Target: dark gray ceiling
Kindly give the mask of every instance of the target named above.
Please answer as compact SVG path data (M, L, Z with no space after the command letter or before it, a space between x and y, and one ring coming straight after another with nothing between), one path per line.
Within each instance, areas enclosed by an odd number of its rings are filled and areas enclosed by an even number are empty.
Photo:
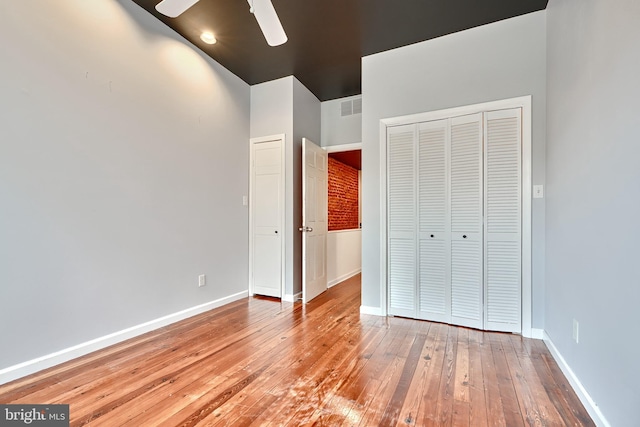
M161 0L133 0L193 43L218 62L251 85L287 76L293 75L322 101L361 93L361 57L543 9L547 6L548 0L272 0L289 40L284 46L268 47L255 19L249 12L247 0L201 0L178 18L168 18L155 12L155 5ZM203 30L213 31L219 41L214 45L207 45L198 38Z

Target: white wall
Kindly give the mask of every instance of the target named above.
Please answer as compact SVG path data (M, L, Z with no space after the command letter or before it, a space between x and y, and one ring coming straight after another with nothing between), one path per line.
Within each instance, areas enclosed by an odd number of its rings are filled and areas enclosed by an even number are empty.
M63 2L23 1L0 1L0 267L0 369L44 355L187 308L246 290L248 281L248 212L241 199L248 192L249 86L203 54L137 5L113 0L67 0ZM198 274L207 274L207 286L198 289Z
M638 426L637 408L640 401L640 342L637 337L640 314L638 303L640 299L640 248L636 240L640 233L640 128L638 124L638 101L640 97L640 3L635 0L608 2L593 0L551 0L547 12L548 17L547 224L547 284L545 329L558 350L612 426ZM572 340L572 319L579 320L579 345Z
M320 145L321 139L321 103L316 96L294 77L293 80L293 104L294 108L293 112L294 138L299 141L300 145L303 137L311 140L318 145Z
M283 78L251 86L251 138L285 133L286 137L285 159L285 188L286 194L285 211L285 224L287 233L285 237L285 295L287 299L302 291L302 244L301 234L298 230L302 220L301 154L303 137L310 139L318 144L321 139L321 103L312 93L293 76Z
M321 144L323 147L330 146L357 143L362 142L362 114L355 114L343 117L341 115L341 106L342 102L362 97L358 95L322 102L321 106L322 138Z
M285 133L288 140L293 140L293 77L289 76L283 78L251 86L251 109L250 132L251 138L255 138L277 134Z
M295 286L299 287L300 278L296 268L296 251L299 246L298 216L300 201L295 180L299 180L299 156L297 152L301 144L294 142L293 109L293 76L283 78L251 86L251 108L250 131L251 138L269 136L277 134L285 134L285 295L293 296Z
M363 98L362 130L363 220L363 255L362 266L363 282L362 305L375 311L380 305L381 278L379 273L380 255L380 165L379 123L381 119L532 94L533 126L533 184L544 184L545 151L546 43L546 14L542 11L483 26L420 43L363 58L362 78ZM534 199L533 207L533 328L542 328L544 316L544 250L545 246L544 225L544 199Z
M361 255L362 251L361 242L361 229L353 229L349 230L329 231L327 238L327 279L329 288L353 276L361 271Z
M361 229L350 230L330 231L328 235L327 246L327 271L328 285L332 286L360 272L362 265L362 248L361 239L362 233ZM322 142L323 147L360 143L362 142L362 114L357 114L341 117L341 106L342 102L362 97L358 95L322 102L321 108ZM361 198L361 171L358 171L359 213L359 221L361 222L362 203Z

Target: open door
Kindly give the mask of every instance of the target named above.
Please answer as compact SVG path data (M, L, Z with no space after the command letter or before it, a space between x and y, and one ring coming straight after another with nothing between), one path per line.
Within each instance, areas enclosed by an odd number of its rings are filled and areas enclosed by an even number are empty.
M307 139L303 138L302 151L303 165L302 169L303 185L303 204L302 208L303 216L303 223L299 230L302 232L302 275L303 282L302 286L303 302L307 303L327 289L326 256L327 228L327 173L328 155L323 149Z

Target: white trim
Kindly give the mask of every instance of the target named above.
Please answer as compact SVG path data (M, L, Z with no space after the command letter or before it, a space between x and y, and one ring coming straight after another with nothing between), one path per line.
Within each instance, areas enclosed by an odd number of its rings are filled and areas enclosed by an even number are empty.
M362 150L362 144L363 143L359 142L358 143L354 143L337 145L321 147L322 148L328 153L339 152L358 150Z
M327 283L327 287L330 288L354 276L360 273L361 273L361 268L359 268L347 273L342 275L332 280Z
M544 340L552 356L568 380L576 394L593 420L598 426L605 427L611 427L611 425L606 419L598 406L593 400L580 381L556 347L548 334L544 330Z
M531 96L514 99L514 102L519 102L522 109L522 166L521 170L522 178L522 252L522 334L526 338L532 336L532 306L533 302L532 293L532 121Z
M302 292L299 292L295 294L284 294L284 296L282 300L285 302L289 302L293 303L294 302L302 299Z
M286 150L286 134L277 134L275 135L252 138L250 140L250 160L249 171L250 175L249 179L250 183L249 194L249 273L248 293L250 297L254 295L253 276L253 247L254 243L253 226L253 207L254 177L254 150L255 144L274 141L281 141L281 186L280 190L282 195L280 208L282 213L280 228L281 232L281 285L280 296L285 296L286 249L286 238L289 232L286 227L285 221L286 211L285 203L286 195L286 168L285 164L286 158L285 154Z
M168 325L225 305L248 296L247 290L199 305L112 333L74 346L43 356L5 368L0 370L0 385L85 355Z
M362 314L380 316L386 316L386 315L380 307L362 306L360 306L360 313Z
M379 132L380 142L379 146L380 154L380 201L379 205L380 211L380 228L379 232L380 238L380 257L379 261L380 271L380 305L379 309L382 316L388 316L387 285L387 207L387 125L385 121L381 119L379 127Z
M531 223L532 147L531 131L532 127L531 104L532 96L523 96L509 99L492 101L483 103L391 118L381 119L379 124L380 152L380 290L381 311L386 315L388 311L387 286L387 249L386 245L387 239L386 227L387 223L387 193L386 189L387 155L387 127L437 120L495 110L515 108L522 108L522 247L522 335L526 337L532 337L532 285L531 278L532 270L531 245L532 241L531 232Z
M544 329L532 328L531 331L531 336L526 336L526 338L529 338L543 340L544 338Z
M445 119L457 116L461 116L495 110L507 109L523 107L526 102L531 103L531 95L487 102L477 104L454 107L445 109L383 119L379 120L387 127L392 126L396 126L427 121L431 121Z

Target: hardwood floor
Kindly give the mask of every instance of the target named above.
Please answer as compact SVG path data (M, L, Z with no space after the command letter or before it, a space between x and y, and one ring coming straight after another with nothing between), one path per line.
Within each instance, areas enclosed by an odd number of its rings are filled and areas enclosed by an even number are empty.
M455 426L594 425L542 341L427 322L398 318L384 318L360 314L360 276L333 287L306 306L265 298L247 298L0 387L0 403L70 403L71 425L114 426L228 426L307 426L425 426L436 425Z

